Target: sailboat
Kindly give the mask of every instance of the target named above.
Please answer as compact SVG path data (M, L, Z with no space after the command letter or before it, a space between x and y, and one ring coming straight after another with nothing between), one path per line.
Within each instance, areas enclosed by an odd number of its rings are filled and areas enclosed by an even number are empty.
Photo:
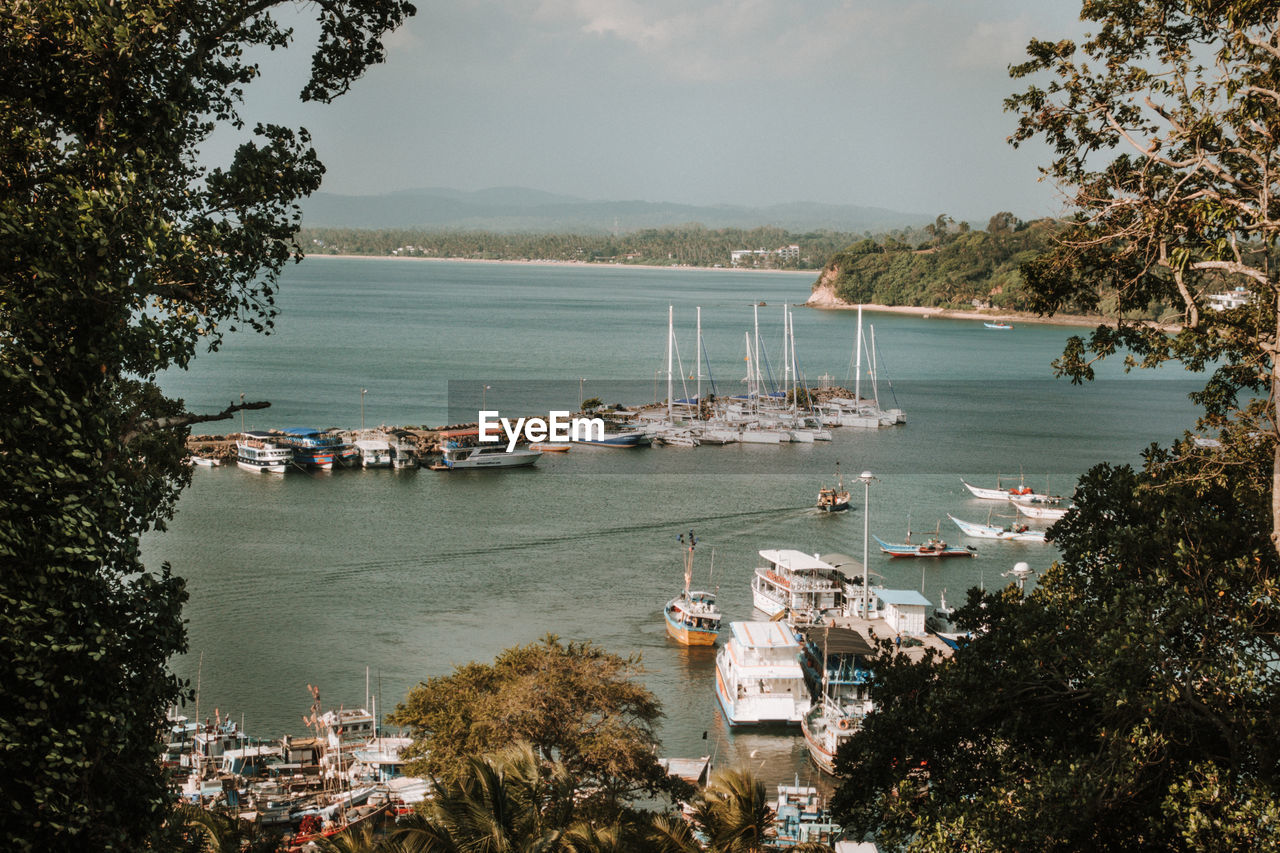
M691 591L693 557L696 541L693 531L689 531L687 543L683 534L677 537L683 547L684 565L684 587L682 592L666 604L664 611L667 633L676 641L687 646L713 646L720 631L721 614L716 602L715 592Z
M837 485L833 487L823 486L819 488L817 507L829 513L848 509L850 505L850 492L845 489L840 471L839 462L836 463Z

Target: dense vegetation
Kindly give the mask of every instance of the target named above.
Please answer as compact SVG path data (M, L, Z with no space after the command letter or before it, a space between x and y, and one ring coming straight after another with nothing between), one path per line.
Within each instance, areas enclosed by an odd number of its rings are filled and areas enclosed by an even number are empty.
M173 800L155 750L168 706L188 692L167 669L168 657L185 650L184 585L167 567L149 573L140 560L139 537L169 520L189 473L184 461L187 427L201 419L161 393L154 380L166 368L183 368L228 328L269 326L275 278L295 254L296 199L318 187L322 169L305 133L278 126L245 127L237 115L243 88L259 76L244 54L285 47L292 38L270 15L283 0L246 4L223 0L48 0L4 4L0 10L0 235L0 401L0 798L0 834L8 851L145 850L170 812ZM319 26L311 76L301 97L327 103L382 56L381 36L414 10L401 0L332 0L314 7ZM206 168L199 149L219 125L245 140L224 168Z
M311 254L338 254L504 260L542 260L712 267L730 265L730 252L741 249L763 249L770 251L789 245L800 246L800 258L783 260L776 255L760 256L760 266L781 269L820 269L833 254L864 235L840 232L820 231L796 234L772 226L753 229L708 229L694 224L660 229L650 229L614 236L570 234L511 234L491 232L304 228L298 236Z
M879 240L865 239L832 257L821 283L833 285L836 296L849 303L970 308L975 304L1020 310L1030 307L1020 272L1021 265L1046 251L1060 227L1053 219L1022 223L1006 212L993 217L986 231L949 227L945 217L940 217L928 240L918 246L892 237Z

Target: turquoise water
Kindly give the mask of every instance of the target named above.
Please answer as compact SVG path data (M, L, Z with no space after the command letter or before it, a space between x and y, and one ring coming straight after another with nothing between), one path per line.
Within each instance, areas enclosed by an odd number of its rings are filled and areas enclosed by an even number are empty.
M1108 367L1105 379L1079 388L1053 378L1049 365L1073 329L1019 323L1012 332L988 331L979 323L867 313L864 322L875 325L882 402L906 409L907 426L870 432L840 428L830 444L550 453L529 471L459 473L355 471L265 477L228 467L197 470L169 531L144 543L149 565L168 559L189 584L190 654L174 663L176 671L200 683L202 716L217 707L266 737L299 730L310 683L321 685L326 704L363 704L367 666L380 709L389 709L417 681L552 633L643 656L647 682L666 705L663 744L668 755L716 754L718 764L747 759L771 780L810 775L800 736L727 732L713 695L714 650L680 648L665 637L660 607L682 583L676 534L692 527L701 539L697 576L718 587L727 621L752 618L748 583L761 548L861 554L864 494L855 488L857 511L828 517L811 507L839 460L848 479L871 469L870 532L891 540L939 523L948 541L964 542L945 515L983 521L991 505L968 497L959 480L993 486L996 474L1026 474L1028 484L1063 492L1095 461L1136 462L1147 443L1171 439L1194 422L1184 378L1171 372L1125 376ZM720 394L738 391L755 303L774 365L780 364L781 304L804 302L812 275L314 258L287 272L276 335L234 337L188 372L165 377L164 386L196 411L214 411L239 398L271 400L271 409L246 413L246 427L360 426L362 394L365 424L441 424L464 403L501 405L502 394L538 383L563 398L605 395L626 379L629 393L664 396L667 305L674 305L684 374L692 372L694 307L702 306L704 339ZM954 604L972 584L996 585L1019 559L1045 569L1055 556L1051 546L978 542L979 558L926 565L871 554L871 568L891 586L921 588L933 602L944 587ZM808 377L846 378L856 329L856 312L796 310L797 353ZM209 433L238 430L239 422L208 425Z

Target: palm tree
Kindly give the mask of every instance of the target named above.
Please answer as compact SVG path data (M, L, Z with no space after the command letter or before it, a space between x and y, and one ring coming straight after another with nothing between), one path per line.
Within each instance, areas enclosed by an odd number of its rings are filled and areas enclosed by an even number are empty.
M650 839L661 853L759 853L769 847L769 841L774 835L774 810L768 803L764 784L748 770L739 768L720 771L715 774L706 789L699 793L692 803L692 828L682 820L665 815L655 818L650 831ZM699 839L705 840L705 848Z
M551 853L562 849L561 841L573 815L573 784L561 763L542 763L530 745L523 742L497 754L468 760L466 770L455 784L435 783L435 795L424 813L393 834L404 850L416 853Z

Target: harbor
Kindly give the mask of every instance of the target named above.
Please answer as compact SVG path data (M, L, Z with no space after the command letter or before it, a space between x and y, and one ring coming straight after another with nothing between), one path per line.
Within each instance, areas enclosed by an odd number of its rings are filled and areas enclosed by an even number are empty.
M961 483L995 485L997 475L1027 469L1027 482L1068 496L1075 479L1099 459L1134 462L1154 434L1175 435L1187 422L1180 381L1108 378L1082 390L1045 378L1068 330L1036 325L994 335L973 322L875 316L877 347L909 422L889 429L832 428L832 441L544 453L532 467L508 471L397 474L390 468L259 476L230 465L197 470L166 533L143 539L148 566L167 560L188 580L189 653L172 664L179 675L202 684L203 700L244 715L244 729L268 740L301 735L298 710L310 704L306 684L321 684L334 705L361 706L369 669L378 708L393 708L417 682L551 633L643 658L645 683L663 703L662 754L689 759L709 755L717 767L745 765L772 784L799 782L829 792L830 782L814 764L799 728L782 733L728 725L714 695L717 646L685 647L668 637L662 609L681 588L683 555L677 535L695 529L699 540L693 588L715 592L724 625L767 618L755 610L750 585L764 548L863 558L863 528L890 543L941 521L948 543L976 545L978 557L960 560L906 560L885 554L869 539L868 569L873 585L916 592L935 605L962 602L969 586L1002 587L1016 562L1043 571L1056 556L1052 544L966 540L945 516L984 523L993 504L971 495ZM703 335L719 382L738 383L746 372L742 340L754 313L743 292L777 307L804 294L794 275L571 269L336 260L302 264L287 284L279 339L230 341L223 353L167 380L194 409L220 410L228 399L270 399L271 409L246 413L245 431L332 424L368 424L442 424L464 428L449 403L460 385L473 390L472 422L486 384L492 396L512 384L554 379L574 409L580 391L590 397L612 377L630 377L645 393L618 400L632 407L665 400L667 307L674 302L682 352L693 352L693 308L703 306ZM800 360L810 381L827 372L844 388L857 331L854 312L793 311ZM353 280L377 287L402 311L372 315L353 311ZM819 487L833 484L838 462L850 500L846 512L826 512L816 506ZM414 306L429 304L452 320L428 338ZM317 363L316 340L360 341Z

